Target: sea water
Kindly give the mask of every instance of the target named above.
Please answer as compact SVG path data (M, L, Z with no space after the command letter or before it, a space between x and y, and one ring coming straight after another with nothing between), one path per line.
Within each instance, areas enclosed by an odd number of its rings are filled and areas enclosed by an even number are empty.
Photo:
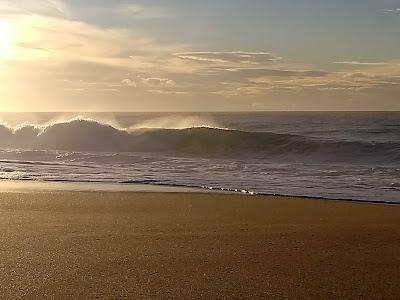
M272 194L400 203L400 112L262 112L256 113L37 113L33 114L15 113L0 113L0 179L7 180L61 181L72 182L96 182L127 185L136 184L194 187L250 193Z

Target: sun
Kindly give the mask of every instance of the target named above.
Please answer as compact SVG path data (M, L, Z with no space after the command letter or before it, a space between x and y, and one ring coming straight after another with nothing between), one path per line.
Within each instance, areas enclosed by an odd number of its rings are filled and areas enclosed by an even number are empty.
M0 19L0 59L8 58L12 56L13 55L14 45L14 37L15 35L13 26L9 23L5 21Z

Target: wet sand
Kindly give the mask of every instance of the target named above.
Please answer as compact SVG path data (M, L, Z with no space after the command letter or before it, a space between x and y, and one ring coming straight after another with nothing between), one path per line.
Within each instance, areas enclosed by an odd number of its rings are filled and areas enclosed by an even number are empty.
M400 295L400 206L380 205L294 198L203 193L61 192L31 192L27 193L0 193L0 299L23 299L115 299L119 298L136 299L280 299L284 298L297 299L398 299Z

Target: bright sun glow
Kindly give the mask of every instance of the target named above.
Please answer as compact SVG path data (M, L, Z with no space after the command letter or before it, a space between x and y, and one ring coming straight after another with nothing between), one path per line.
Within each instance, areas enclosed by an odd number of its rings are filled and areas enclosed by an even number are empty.
M11 56L12 56L13 52L14 34L14 30L12 26L4 20L0 20L0 59L3 58L7 58Z

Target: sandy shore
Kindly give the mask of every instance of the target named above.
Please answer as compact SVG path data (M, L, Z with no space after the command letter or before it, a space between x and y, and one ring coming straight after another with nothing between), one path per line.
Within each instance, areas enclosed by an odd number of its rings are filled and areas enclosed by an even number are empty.
M390 206L330 201L237 195L182 193L150 193L49 192L45 193L0 193L0 299L24 298L51 299L71 298L76 299L96 298L107 299L127 298L132 299L198 298L207 299L270 299L277 298L306 299L371 298L399 299L400 295L400 206Z

